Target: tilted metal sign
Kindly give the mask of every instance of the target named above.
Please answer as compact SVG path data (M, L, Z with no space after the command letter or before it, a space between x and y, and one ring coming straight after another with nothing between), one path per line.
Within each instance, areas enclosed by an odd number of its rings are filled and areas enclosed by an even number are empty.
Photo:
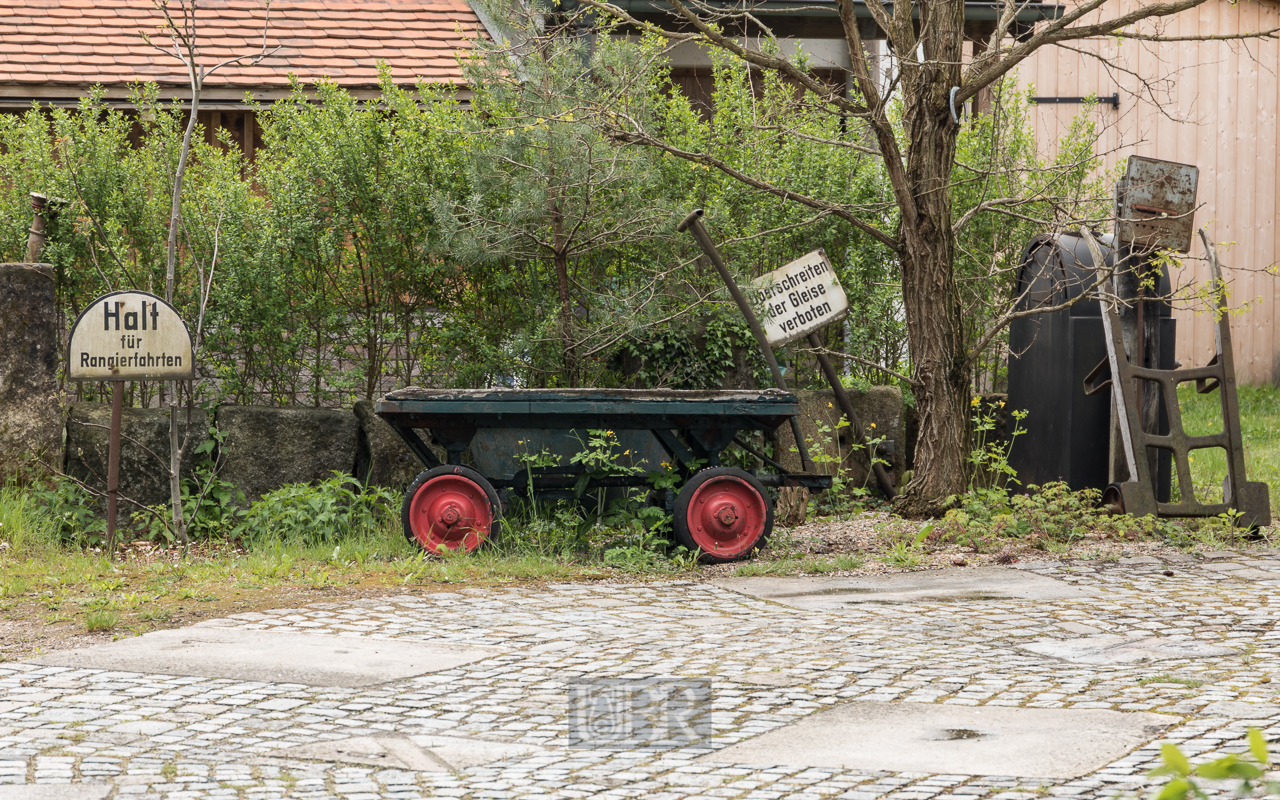
M750 299L762 311L766 338L771 346L777 347L803 337L845 316L849 310L847 298L823 250L818 249L752 281L750 285Z
M68 379L94 381L161 380L184 380L194 378L192 343L190 332L178 312L161 298L141 291L120 291L103 295L92 302L80 315L72 328L67 356Z
M1194 166L1131 155L1127 161L1125 177L1116 183L1117 203L1117 237L1121 242L1130 243L1143 250L1163 248L1187 253L1191 244L1198 183L1198 168Z

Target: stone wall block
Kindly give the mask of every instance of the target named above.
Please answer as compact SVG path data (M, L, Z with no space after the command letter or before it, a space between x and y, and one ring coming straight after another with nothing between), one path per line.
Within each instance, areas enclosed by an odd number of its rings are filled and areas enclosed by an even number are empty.
M840 459L854 485L866 485L874 490L874 480L867 481L869 463L860 448L854 448L852 428L841 428L838 444L834 434L820 433L818 423L834 430L842 415L831 389L821 390L795 390L800 402L801 429L809 444L810 455L817 461L819 455ZM902 394L898 387L876 386L864 393L854 389L846 389L869 438L885 438L880 456L891 464L887 469L895 480L905 467L906 448ZM791 470L799 471L801 466L790 425L785 423L776 432L776 450L782 454L777 460ZM819 472L830 474L834 472L836 461L814 464Z
M322 481L331 478L334 470L354 475L359 424L356 415L349 410L222 405L216 410L216 423L224 438L220 451L223 464L219 476L239 487L251 501L285 484Z
M400 492L404 491L420 472L425 468L396 432L391 425L374 413L373 403L369 401L358 401L353 410L358 423L355 476L367 485L381 487ZM430 436L424 436L424 441L429 440Z
M24 475L33 467L56 468L59 464L62 441L62 408L58 390L59 346L57 331L57 308L52 265L37 263L0 263L0 483L7 477Z
M145 505L169 504L169 410L124 408L122 412L119 488L121 495ZM67 441L64 468L67 474L101 491L106 490L111 408L110 403L72 403L67 418ZM192 478L197 464L206 457L194 455L194 450L206 437L208 418L205 411L193 408L191 419L194 430L194 438L180 466L180 477ZM186 410L179 409L179 445L186 433ZM132 513L134 509L127 504L121 506L124 513Z

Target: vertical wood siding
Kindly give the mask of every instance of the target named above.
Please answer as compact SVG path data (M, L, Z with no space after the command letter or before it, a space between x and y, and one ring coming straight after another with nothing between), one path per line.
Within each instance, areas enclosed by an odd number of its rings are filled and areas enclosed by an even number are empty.
M1280 301L1280 280L1275 274L1280 251L1276 222L1280 161L1277 157L1277 108L1280 90L1280 48L1275 41L1151 42L1110 39L1043 49L1019 68L1018 82L1039 96L1121 95L1119 110L1100 104L1093 112L1104 133L1099 144L1109 171L1128 155L1140 155L1192 164L1201 168L1196 226L1206 226L1219 251L1231 289L1236 365L1242 383L1280 383L1280 325L1273 324ZM1144 24L1137 31L1175 37L1238 33L1280 27L1280 3L1271 0L1214 0L1172 19ZM1214 341L1211 316L1184 307L1177 310L1178 330L1177 358L1187 366L1203 364L1213 355ZM1041 150L1049 156L1082 106L1044 103L1031 112ZM1207 281L1208 273L1198 241L1177 278L1183 283ZM1134 1L1107 5L1109 18Z

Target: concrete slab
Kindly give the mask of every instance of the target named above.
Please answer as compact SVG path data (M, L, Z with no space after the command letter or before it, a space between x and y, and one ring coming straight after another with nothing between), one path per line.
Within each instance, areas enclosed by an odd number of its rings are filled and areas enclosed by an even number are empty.
M35 784L33 785L8 785L0 786L0 800L104 800L113 788L112 784Z
M1195 640L1169 637L1129 637L1111 634L1067 639L1040 639L1020 647L1025 650L1036 653L1079 663L1106 665L1138 663L1174 659L1188 659L1232 655L1235 651L1229 648Z
M223 628L189 628L158 631L93 647L57 652L31 660L36 664L134 672L357 688L452 668L502 653L502 649L447 645L400 640Z
M536 754L544 750L538 746L497 742L466 737L425 734L408 736L396 735L356 737L277 750L270 754L275 757L296 758L431 772L452 772L496 761Z
M796 607L817 610L833 610L847 605L869 603L968 602L990 600L1015 600L1048 601L1089 597L1096 593L1091 589L1075 586L1043 575L1011 569L991 568L974 568L959 570L939 570L850 578L730 578L715 582L723 588Z
M983 706L978 707L892 702L852 702L810 716L792 724L700 758L703 762L970 775L996 775L1031 778L1069 779L1088 774L1116 760L1160 734L1178 718L1147 713L1126 713L1107 710L1051 709Z

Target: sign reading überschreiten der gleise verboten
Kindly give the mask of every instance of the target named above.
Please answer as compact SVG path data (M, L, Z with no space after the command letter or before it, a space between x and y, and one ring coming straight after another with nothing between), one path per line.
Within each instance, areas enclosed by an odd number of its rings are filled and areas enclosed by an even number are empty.
M818 249L752 281L750 285L753 303L763 311L766 338L772 347L778 347L805 336L845 316L849 310L847 298L823 250Z
M162 299L148 293L137 291L121 291L107 294L96 299L81 313L72 330L68 350L68 378L72 380L105 381L150 380L186 380L194 377L191 335L185 323L176 310Z

